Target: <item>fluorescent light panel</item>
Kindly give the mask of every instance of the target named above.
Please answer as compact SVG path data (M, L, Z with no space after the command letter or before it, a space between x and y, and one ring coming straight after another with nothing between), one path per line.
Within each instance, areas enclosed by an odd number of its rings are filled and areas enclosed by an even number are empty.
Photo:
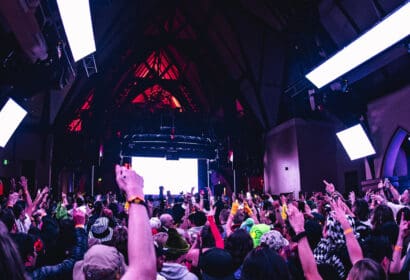
M375 154L375 151L373 147L362 126L359 124L345 130L341 131L336 134L338 138L342 144L348 155L351 160L359 159L360 158Z
M410 2L407 2L406 4L350 44L335 55L306 75L306 78L310 80L316 87L320 88L368 60L374 56L408 36L410 33Z
M10 138L19 125L26 115L27 111L25 110L15 102L11 99L9 99L4 106L0 112L0 147L5 147Z
M90 8L88 0L57 0L57 2L63 24L70 47L74 60L77 61L96 51Z

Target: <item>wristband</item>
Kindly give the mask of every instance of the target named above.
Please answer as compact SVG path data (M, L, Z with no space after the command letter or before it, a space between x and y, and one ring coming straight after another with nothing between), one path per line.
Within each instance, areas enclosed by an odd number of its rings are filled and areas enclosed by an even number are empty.
M78 224L74 226L76 227L74 228L83 228L84 229L85 228L84 224Z
M345 230L344 231L344 235L346 235L353 232L353 230L350 226L350 228L348 228Z
M147 210L148 208L148 207L144 200L144 199L141 198L137 196L133 196L135 197L132 197L128 200L127 201L125 204L125 209L127 209L128 210L131 204L136 204L144 206Z
M307 236L307 235L306 231L303 231L298 234L292 237L292 241L297 243L303 238Z
M403 247L398 245L397 244L394 248L394 251L401 251Z

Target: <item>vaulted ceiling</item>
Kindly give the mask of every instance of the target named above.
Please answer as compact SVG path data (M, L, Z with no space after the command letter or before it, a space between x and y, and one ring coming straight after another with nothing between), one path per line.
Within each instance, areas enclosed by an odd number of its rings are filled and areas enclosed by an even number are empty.
M292 117L315 117L309 108L308 91L315 88L303 77L307 72L357 37L406 1L400 0L347 0L233 1L197 0L165 1L91 0L91 6L97 51L92 58L98 73L87 75L85 69L90 66L86 62L72 63L54 1L18 1L27 3L30 20L23 20L23 13L15 13L17 1L5 0L0 6L1 23L0 70L1 97L12 96L21 102L30 112L29 124L48 130L63 128L74 132L82 129L90 119L98 123L99 129L116 119L120 122L136 112L154 112L166 109L224 120L225 129L230 130L229 124L242 117L259 134ZM337 91L332 98L326 94L335 90L326 87L318 93L322 107L342 116L347 111L361 111L367 102L409 82L407 74L410 68L407 42L401 42L340 80L341 93ZM42 38L31 44L20 34L27 25L32 26L36 22L33 32ZM46 59L43 51L33 52L33 46L39 46L48 53ZM356 109L351 104L359 104Z

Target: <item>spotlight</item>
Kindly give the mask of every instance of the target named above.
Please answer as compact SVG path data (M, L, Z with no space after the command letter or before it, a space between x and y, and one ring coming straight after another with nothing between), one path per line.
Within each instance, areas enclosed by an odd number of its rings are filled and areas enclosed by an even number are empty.
M27 111L25 110L14 101L10 98L3 107L0 112L0 147L5 147L7 143L15 131L26 115Z

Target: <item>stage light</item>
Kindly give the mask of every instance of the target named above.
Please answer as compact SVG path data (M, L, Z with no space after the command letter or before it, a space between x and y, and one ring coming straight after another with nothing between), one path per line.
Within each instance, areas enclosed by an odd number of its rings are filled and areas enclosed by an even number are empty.
M5 147L8 141L12 135L26 115L27 111L25 110L10 98L3 107L0 112L0 147Z
M321 88L337 78L363 63L384 50L410 35L410 2L407 2L406 4L387 17L381 22L365 33L339 52L309 73L306 76L316 87Z
M57 4L72 54L75 62L96 51L90 8L88 0L57 0Z
M362 158L367 156L375 154L375 150L365 132L362 126L359 124L354 126L347 129L341 131L336 134L338 138L342 144L348 155L351 160Z

